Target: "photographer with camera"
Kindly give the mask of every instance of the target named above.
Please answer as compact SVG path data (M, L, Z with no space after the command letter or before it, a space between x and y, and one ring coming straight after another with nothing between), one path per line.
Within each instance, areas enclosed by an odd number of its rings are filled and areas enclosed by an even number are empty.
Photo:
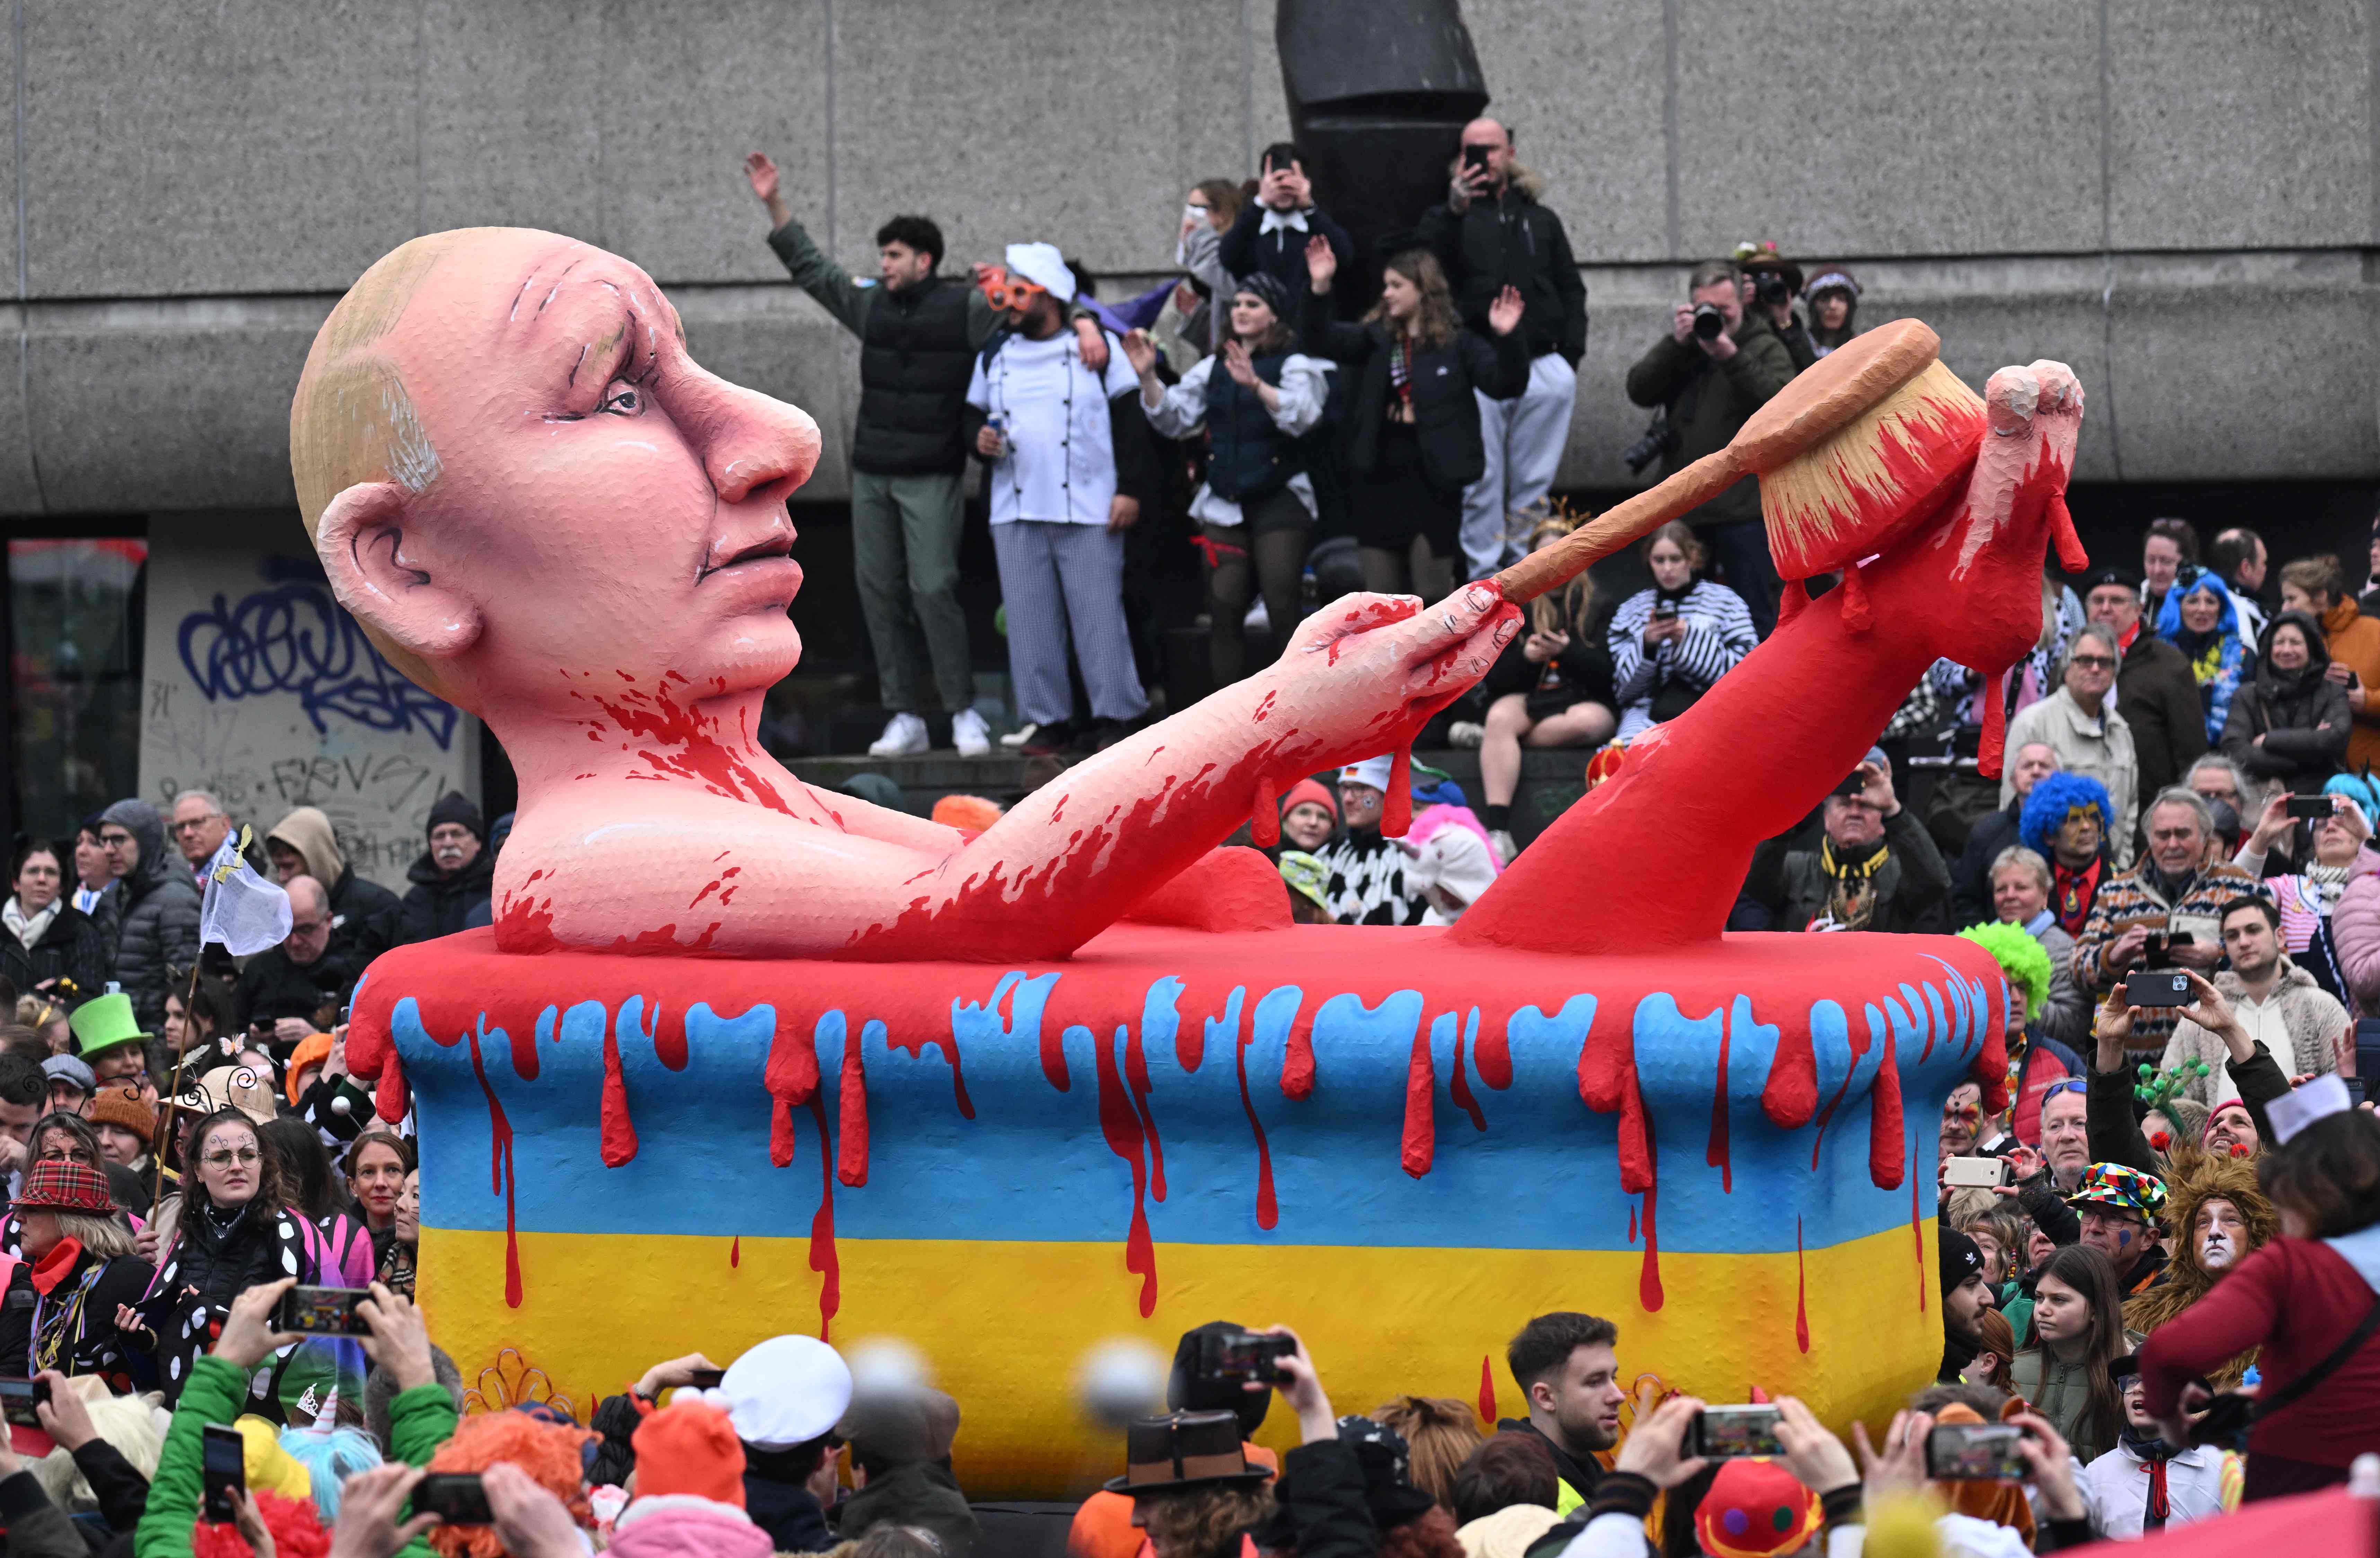
M1796 371L1790 353L1767 315L1745 312L1738 268L1722 260L1696 266L1689 280L1689 300L1673 308L1670 331L1631 369L1625 381L1629 399L1638 406L1660 408L1645 436L1622 455L1633 472L1659 460L1663 478L1725 446L1753 414L1784 387ZM1689 515L1708 546L1727 583L1745 601L1757 634L1764 638L1776 625L1777 580L1763 524L1757 477L1746 477Z
M2074 952L2076 978L2099 996L2123 982L2133 970L2179 969L2211 974L2225 958L2222 923L2233 900L2262 895L2260 881L2236 864L2204 858L2214 822L2205 801L2193 791L2173 787L2159 792L2144 812L2148 848L2131 868L2102 884ZM2175 1027L2174 1008L2149 1008L2135 1021L2127 1063L2157 1062Z
M1872 749L1855 770L1823 803L1820 837L1756 854L1744 893L1770 908L1773 927L1781 930L1851 930L1937 934L1949 931L1949 870L1924 827L1896 798L1888 762L1879 749Z
M1742 276L1742 295L1746 310L1762 313L1784 342L1796 374L1814 366L1821 354L1809 328L1793 308L1794 299L1803 296L1803 273L1801 267L1783 258L1773 242L1751 243L1738 243L1732 257Z
M1541 203L1545 181L1518 162L1511 130L1495 119L1482 117L1464 126L1446 201L1422 213L1414 237L1443 268L1463 323L1482 337L1494 333L1496 305L1507 289L1516 289L1524 309L1520 326L1529 364L1526 386L1517 399L1497 399L1475 385L1486 471L1465 488L1461 535L1469 577L1482 579L1520 556L1526 534L1513 534L1512 516L1542 502L1553 481L1570 429L1588 323L1585 289L1560 219Z

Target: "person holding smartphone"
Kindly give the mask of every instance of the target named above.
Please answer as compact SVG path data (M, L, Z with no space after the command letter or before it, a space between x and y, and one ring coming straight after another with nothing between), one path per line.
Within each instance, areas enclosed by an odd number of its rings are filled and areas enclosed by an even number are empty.
M1292 299L1301 298L1306 289L1308 269L1305 251L1312 237L1326 240L1340 269L1351 268L1356 256L1346 229L1317 205L1302 152L1293 142L1269 145L1262 153L1256 199L1241 206L1229 230L1222 236L1217 257L1223 270L1235 279L1260 272L1277 278ZM1293 332L1298 321L1288 321Z

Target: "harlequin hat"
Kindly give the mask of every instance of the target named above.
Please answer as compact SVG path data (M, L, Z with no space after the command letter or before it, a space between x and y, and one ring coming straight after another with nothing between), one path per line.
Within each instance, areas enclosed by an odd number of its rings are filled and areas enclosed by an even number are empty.
M2065 1198L2070 1206L2103 1205L2131 1211L2151 1221L2164 1206L2168 1194L2161 1179L2122 1164L2096 1163L2087 1168L2076 1190Z
M105 1216L117 1210L104 1174L77 1160L47 1159L37 1162L25 1173L15 1205L19 1209L42 1208Z
M1800 1551L1822 1522L1820 1499L1780 1465L1767 1458L1730 1459L1722 1465L1694 1516L1694 1531L1704 1552L1714 1558L1763 1558Z
M115 990L83 1002L69 1016L69 1026L76 1042L75 1053L86 1062L96 1055L130 1044L148 1041L152 1035L141 1030L135 1016L129 996Z

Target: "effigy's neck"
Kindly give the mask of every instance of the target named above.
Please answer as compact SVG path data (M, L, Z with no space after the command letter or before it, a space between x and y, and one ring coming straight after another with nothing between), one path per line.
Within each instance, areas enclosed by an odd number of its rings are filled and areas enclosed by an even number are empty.
M490 722L516 768L525 808L538 796L565 786L613 780L692 786L710 793L785 811L793 779L757 740L762 694L754 691L697 700L679 688L641 689L623 678L611 689L590 681L574 689L566 711Z

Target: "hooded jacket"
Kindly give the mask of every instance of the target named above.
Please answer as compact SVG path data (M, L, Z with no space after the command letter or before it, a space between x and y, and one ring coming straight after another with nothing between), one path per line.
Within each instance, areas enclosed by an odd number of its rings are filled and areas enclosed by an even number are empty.
M2126 1327L2146 1334L2169 1322L2204 1296L2219 1279L2278 1234L2277 1214L2260 1189L2257 1173L2251 1161L2205 1153L2193 1143L2176 1143L2169 1147L2162 1172L2168 1197L2160 1216L2171 1252L2164 1281L2129 1298L2123 1305ZM2225 1269L2210 1272L2201 1264L2193 1228L2199 1213L2208 1201L2228 1200L2240 1214L2245 1239ZM2213 1381L2218 1390L2235 1386L2254 1357L2252 1350L2230 1360Z
M2283 612L2268 623L2259 646L2252 681L2240 687L2230 702L2220 737L2221 751L2256 780L2275 780L2301 794L2316 791L2347 755L2353 722L2346 690L2325 675L2332 659L2317 623L2302 612ZM2280 670L2271 663L2272 634L2285 622L2297 626L2308 643L2308 664L2296 671Z
M2156 633L2181 651L2198 685L2205 718L2206 741L2213 745L2224 737L2228 712L2237 693L2254 671L2258 659L2244 641L2238 607L2218 575L2207 571L2184 586L2168 590L2155 620ZM2211 592L2218 603L2220 614L2215 628L2203 635L2187 629L2180 608L2184 598Z
M774 1549L771 1537L743 1511L725 1504L683 1495L637 1500L624 1511L607 1551L623 1558L768 1558Z
M135 1012L145 1030L156 1031L164 1021L170 967L188 969L198 958L200 897L179 853L167 850L162 817L153 806L136 799L118 802L102 813L102 821L123 827L138 841L139 864L122 882L124 900L113 976L131 998Z
M866 1485L851 1494L843 1504L838 1530L845 1540L856 1539L875 1527L886 1525L913 1526L932 1531L941 1542L945 1558L966 1558L980 1539L980 1527L951 1470L938 1461L905 1462L868 1475Z
M358 875L338 846L330 820L318 807L299 806L284 817L267 836L267 843L278 842L299 854L306 862L307 873L324 886L333 919L332 941L322 960L335 971L343 986L350 988L372 960L396 943L401 919L401 903L395 893Z

